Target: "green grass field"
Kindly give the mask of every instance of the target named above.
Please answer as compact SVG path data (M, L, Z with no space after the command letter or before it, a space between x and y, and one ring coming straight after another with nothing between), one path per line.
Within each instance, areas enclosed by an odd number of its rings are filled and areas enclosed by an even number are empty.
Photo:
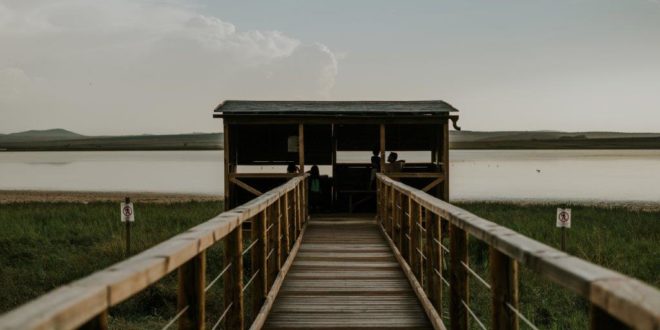
M19 203L0 205L0 282L4 288L0 300L0 314L54 288L120 261L124 256L124 229L119 220L119 206L115 203L72 204L68 203ZM623 208L605 208L573 206L574 221L568 237L568 252L577 256L638 278L657 287L660 283L660 212L631 211ZM586 311L588 306L585 301L523 269L521 273L521 307L526 316L541 328L568 329L584 326L587 321ZM214 216L222 210L222 202L191 202L172 204L136 204L136 222L132 231L134 254ZM176 274L174 273L111 311L111 325L124 329L138 329L159 328L175 314L176 294ZM500 203L461 203L461 207L555 247L559 247L560 233L554 226L555 206L534 205L528 206ZM476 313L488 323L488 292L476 281L471 281L471 306L477 306ZM470 240L470 265L487 279L487 249L483 244ZM210 289L207 308L211 325L221 312L221 289ZM213 277L221 268L221 251L219 246L209 251L207 277Z

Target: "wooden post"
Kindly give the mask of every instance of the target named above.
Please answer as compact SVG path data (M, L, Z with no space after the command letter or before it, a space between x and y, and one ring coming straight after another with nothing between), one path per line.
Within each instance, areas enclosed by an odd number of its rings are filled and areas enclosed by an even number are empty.
M230 156L229 137L229 125L224 121L224 130L223 134L224 146L224 183L225 187L224 192L224 209L227 210L231 209L232 207L230 200L230 176L229 178L230 170L230 164L229 160Z
M590 318L590 330L609 330L632 329L626 325L622 322L611 315L596 305L590 304L589 310Z
M289 213L290 205L289 192L286 192L283 197L284 199L284 208L283 212L284 216L284 236L285 234L284 240L287 258L288 258L290 251L291 247L290 240L290 211Z
M410 226L411 222L410 215L410 196L401 193L401 229L399 232L399 250L404 259L410 264ZM405 195L405 201L403 200Z
M462 301L468 302L468 273L462 263L468 264L467 243L467 232L450 223L450 276L449 280L450 284L450 330L466 330L468 327L468 315L467 311L463 305Z
M282 253L283 255L282 246L282 222L283 218L282 213L282 205L284 201L284 197L280 196L277 201L276 214L276 236L275 241L277 269L278 273L282 266Z
M299 169L300 173L304 173L305 172L304 165L305 167L304 153L305 155L304 148L304 127L303 123L298 125L299 135L299 140L298 138L299 146L298 150L299 152Z
M411 247L412 254L410 262L410 266L416 278L419 280L421 277L419 266L421 257L416 249L420 249L420 230L419 226L421 215L421 204L414 203L411 209L412 220L411 229Z
M384 124L380 124L380 168L382 173L386 173L385 164L386 143L386 135L385 126Z
M396 191L394 187L390 187L390 191L388 196L389 200L388 203L390 206L390 225L389 232L393 242L394 242L394 220L396 212L396 206L395 197Z
M242 255L243 249L242 234L242 230L239 226L232 231L224 240L224 265L231 263L231 267L225 276L224 289L224 300L225 310L231 304L231 310L227 315L225 329L236 329L240 330L244 329L244 314L243 279L243 259Z
M442 196L440 198L449 203L449 166L450 168L449 159L449 129L448 122L446 121L442 124L443 139L441 147L442 149L442 160L444 172L444 180L442 186Z
M267 256L268 252L267 229L268 214L267 208L254 218L256 222L256 226L254 229L257 233L252 237L257 237L258 241L254 246L254 257L253 266L252 271L254 272L258 271L253 284L254 286L252 306L253 315L257 315L267 295L268 281L268 277Z
M178 273L178 299L177 301L178 311L183 310L187 305L188 308L181 316L178 323L179 329L201 330L205 329L205 291L206 255L205 251L202 251L179 268Z
M78 330L107 330L109 329L108 324L108 312L109 311L105 310L84 324L79 327L78 326Z
M436 273L436 269L440 274L442 271L442 262L441 264L442 249L436 241L441 241L441 232L440 227L441 217L433 213L429 212L429 224L427 230L427 245L429 246L428 259L430 271L428 273L428 278L427 278L429 290L429 299L433 304L436 310L441 314L442 308L442 285L441 280Z
M492 291L492 325L494 329L509 330L507 329L515 330L519 329L519 323L518 316L506 306L508 304L517 309L519 304L518 293L518 265L516 261L492 247L489 247L489 259L490 276Z

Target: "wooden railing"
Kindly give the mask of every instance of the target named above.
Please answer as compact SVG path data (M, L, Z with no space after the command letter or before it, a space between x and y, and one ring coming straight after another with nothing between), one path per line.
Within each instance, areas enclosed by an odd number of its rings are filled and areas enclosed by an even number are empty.
M468 316L473 320L473 327L486 329L486 325L476 315L468 300L468 276L472 277L490 292L490 327L494 329L518 329L520 321L533 330L537 328L521 311L519 305L519 265L539 275L542 279L551 281L586 299L589 303L591 329L660 329L660 291L642 282L567 254L482 218L379 173L378 178L378 217L381 228L393 248L398 259L436 329L445 329L441 318L444 287L449 289L449 323L451 329L463 330L468 328ZM468 265L468 234L486 244L489 252L488 267L489 276L485 279ZM449 263L443 260L448 255Z
M305 229L307 216L307 175L294 177L286 183L236 208L223 213L193 228L113 266L54 290L0 317L0 329L108 329L108 310L137 294L174 271L178 270L177 312L170 321L163 325L165 329L177 324L179 329L215 329L222 325L226 329L244 329L247 315L252 315L251 328L258 328L262 326L285 276L300 245L300 239ZM218 282L224 286L224 310L218 312L214 322L206 324L205 293ZM224 269L211 280L206 279L206 251L213 246L223 243ZM243 239L243 230L250 223L251 240ZM243 265L244 255L249 255L250 265ZM245 240L250 243L244 247Z

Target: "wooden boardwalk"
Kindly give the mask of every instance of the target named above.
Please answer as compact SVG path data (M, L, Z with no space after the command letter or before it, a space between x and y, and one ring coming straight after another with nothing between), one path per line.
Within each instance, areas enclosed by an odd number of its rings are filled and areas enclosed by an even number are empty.
M373 219L350 217L318 217L310 220L299 251L278 295L266 322L265 329L433 329L409 283Z

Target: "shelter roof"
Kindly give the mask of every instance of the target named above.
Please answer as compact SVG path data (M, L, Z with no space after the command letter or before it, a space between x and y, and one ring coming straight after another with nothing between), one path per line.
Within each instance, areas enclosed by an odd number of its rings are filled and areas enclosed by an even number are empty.
M260 115L264 116L283 115L353 116L363 116L416 115L431 115L446 114L459 111L447 103L440 100L416 101L261 101L239 100L227 100L219 105L214 112L214 117L222 117L228 115Z

